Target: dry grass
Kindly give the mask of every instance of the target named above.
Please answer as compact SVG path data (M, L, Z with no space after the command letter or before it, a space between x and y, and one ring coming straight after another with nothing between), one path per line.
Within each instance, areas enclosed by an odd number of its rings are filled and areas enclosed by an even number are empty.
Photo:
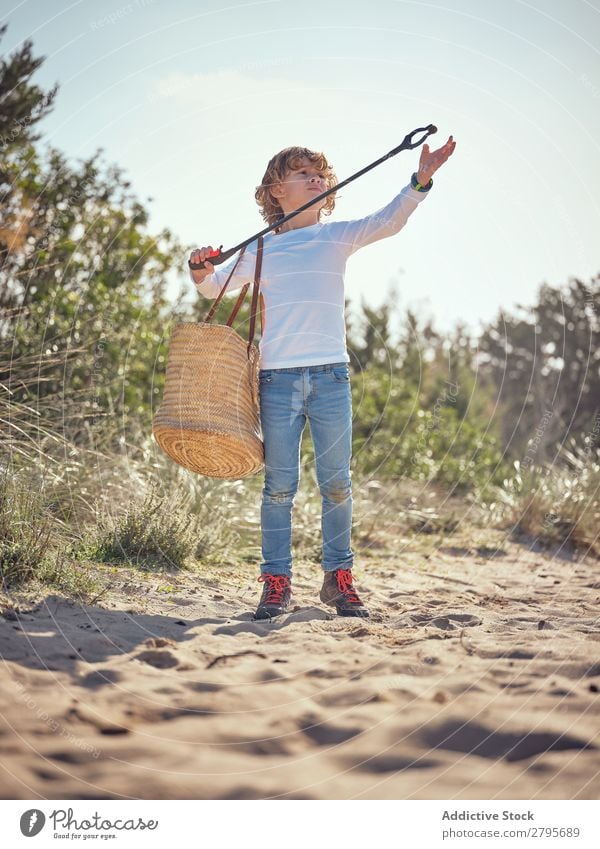
M148 431L122 445L122 454L99 449L96 439L69 441L55 420L59 410L49 405L43 428L27 425L27 410L12 406L12 430L0 481L0 572L5 595L25 586L54 586L71 595L90 598L119 581L119 573L134 568L139 574L164 572L166 579L183 569L215 584L230 578L247 583L248 568L257 569L261 559L260 511L263 474L235 482L196 476L176 465L162 453ZM441 547L492 557L507 536L519 539L525 534L542 544L557 544L598 554L600 454L583 453L571 447L552 468L520 469L503 486L453 497L439 487L408 480L362 480L353 472L353 545L358 561L380 555L399 556L408 551L430 557ZM312 460L304 462L293 514L294 557L319 564L321 556L321 501ZM103 440L114 445L116 436L108 419Z
M526 536L541 544L569 547L600 557L600 450L584 451L572 445L570 449L562 449L560 463L523 469L515 462L516 472L512 479L505 481L503 487L495 489L496 500L488 505L492 523L497 527L508 530L515 539Z

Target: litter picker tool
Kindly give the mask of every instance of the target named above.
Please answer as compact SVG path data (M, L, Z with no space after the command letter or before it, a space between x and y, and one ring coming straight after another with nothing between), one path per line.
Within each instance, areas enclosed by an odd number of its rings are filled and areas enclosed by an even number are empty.
M429 135L437 132L437 127L431 124L426 127L416 129L404 137L403 142L383 156L333 187L327 190L300 207L241 243L223 252L222 245L216 250L211 252L208 257L209 261L214 265L222 264L240 250L246 247L255 240L281 225L300 213L359 177L403 150L416 148L424 142ZM193 263L188 260L190 270L199 270L205 268L205 262ZM426 133L420 139L412 140L416 133Z

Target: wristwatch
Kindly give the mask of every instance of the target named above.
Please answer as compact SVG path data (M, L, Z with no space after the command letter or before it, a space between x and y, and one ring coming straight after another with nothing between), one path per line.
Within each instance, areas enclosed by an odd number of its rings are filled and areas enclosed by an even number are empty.
M433 184L433 180L431 177L428 183L424 186L418 182L416 172L414 172L411 177L411 186L418 191L423 192L429 191Z

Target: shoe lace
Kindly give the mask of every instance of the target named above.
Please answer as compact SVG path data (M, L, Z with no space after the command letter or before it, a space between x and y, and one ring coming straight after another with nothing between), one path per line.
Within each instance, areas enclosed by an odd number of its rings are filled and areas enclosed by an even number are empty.
M361 604L360 598L359 598L357 593L352 584L352 574L350 569L339 569L337 572L337 582L339 591L344 594L347 602Z
M285 590L289 585L289 578L284 575L276 575L268 573L264 573L258 578L258 582L268 582L267 594L263 603L280 603L283 598L283 594Z

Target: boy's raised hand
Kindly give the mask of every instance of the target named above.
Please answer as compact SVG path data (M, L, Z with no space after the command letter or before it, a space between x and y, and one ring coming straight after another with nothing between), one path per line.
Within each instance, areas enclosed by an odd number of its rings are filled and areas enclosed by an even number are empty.
M435 151L431 152L428 145L424 142L421 152L418 171L417 172L417 178L421 185L426 185L432 176L447 160L452 154L457 143L453 141L453 136L451 135L445 145Z

